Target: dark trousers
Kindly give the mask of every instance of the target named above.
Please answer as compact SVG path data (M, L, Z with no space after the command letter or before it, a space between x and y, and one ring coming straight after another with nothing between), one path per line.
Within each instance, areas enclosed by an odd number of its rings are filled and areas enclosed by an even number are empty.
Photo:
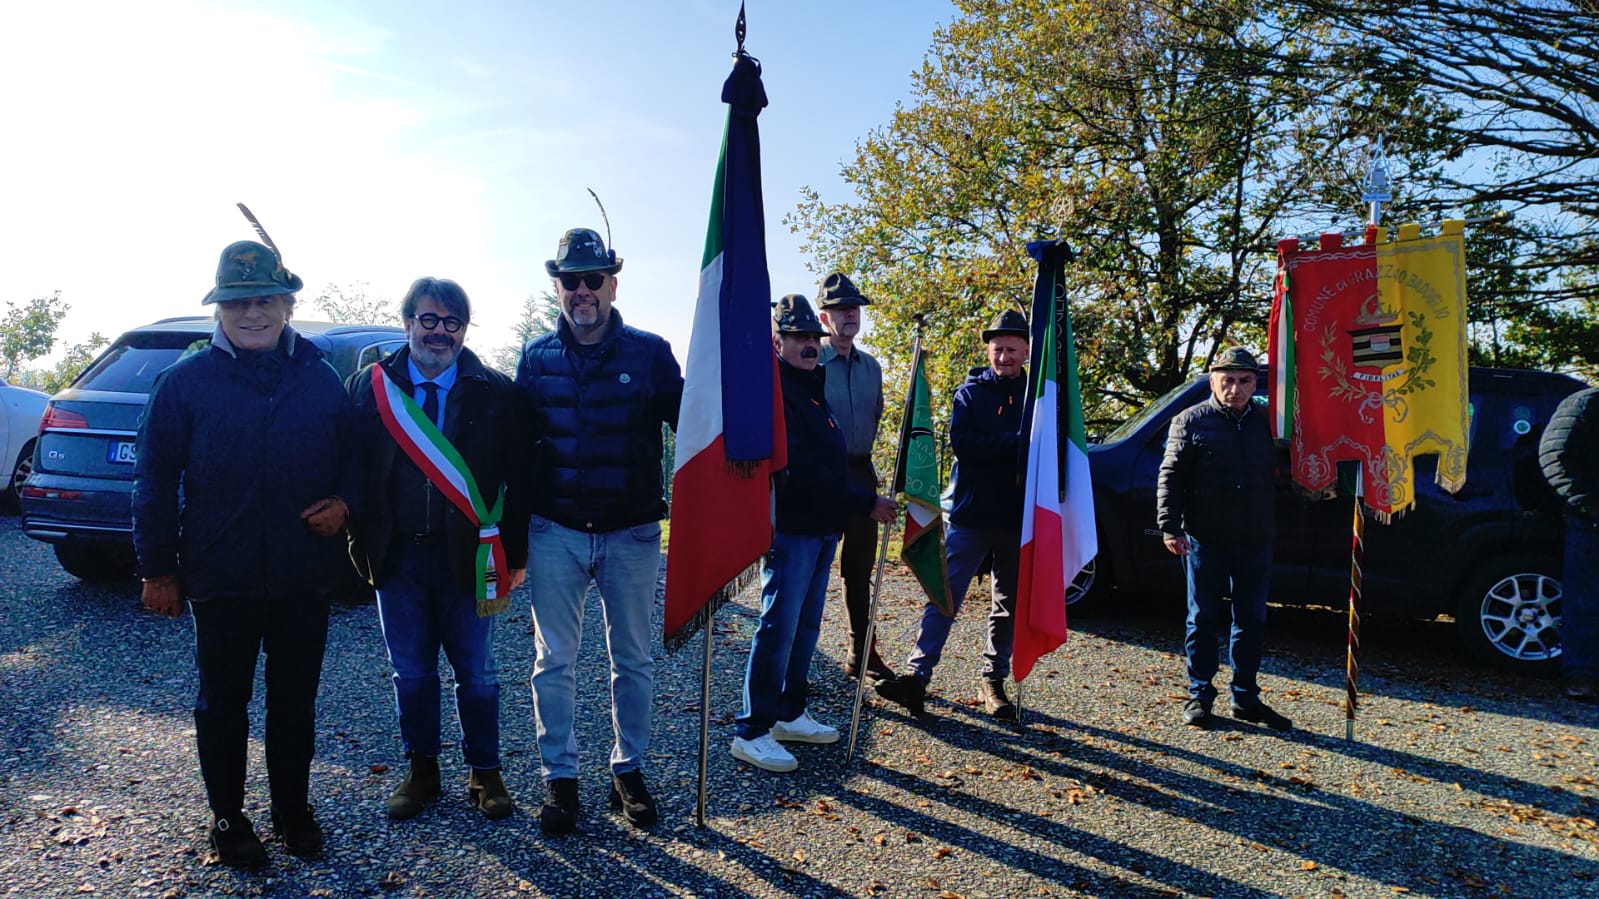
M194 711L198 754L210 806L216 817L234 817L242 811L246 775L249 728L248 714L258 657L265 651L266 716L265 745L272 808L294 815L306 807L315 733L315 703L327 637L330 600L324 595L208 599L191 601L200 687Z
M1218 694L1211 682L1219 668L1218 641L1229 616L1231 621L1229 645L1232 671L1230 687L1233 700L1246 704L1258 699L1259 689L1257 678L1262 658L1272 560L1271 541L1248 542L1240 545L1218 542L1202 543L1190 535L1190 553L1185 557L1188 593L1185 645L1190 697L1210 704Z
M867 657L863 649L868 628L872 579L878 551L878 524L865 515L853 515L843 532L838 556L840 575L843 582L850 644L847 657L851 665ZM856 489L876 491L876 476L871 461L867 460L850 460L847 471L849 484Z

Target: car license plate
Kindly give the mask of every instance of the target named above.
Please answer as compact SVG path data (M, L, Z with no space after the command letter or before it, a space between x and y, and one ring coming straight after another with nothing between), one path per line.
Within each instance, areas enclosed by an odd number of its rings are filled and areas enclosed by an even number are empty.
M136 444L132 441L118 441L111 444L108 451L108 461L114 463L133 464L136 460Z

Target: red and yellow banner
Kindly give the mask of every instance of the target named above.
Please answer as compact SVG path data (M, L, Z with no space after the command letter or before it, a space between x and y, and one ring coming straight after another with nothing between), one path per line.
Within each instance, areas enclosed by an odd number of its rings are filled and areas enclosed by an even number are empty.
M1413 460L1416 455L1437 454L1437 483L1446 491L1457 492L1466 481L1468 411L1463 221L1451 220L1433 237L1421 237L1418 224L1401 225L1396 240L1389 240L1386 229L1368 228L1364 243L1344 247L1340 235L1324 235L1315 249L1300 249L1297 239L1279 242L1280 283L1270 327L1273 365L1272 400L1279 436L1290 440L1293 480L1309 491L1328 491L1336 482L1338 461L1359 462L1366 505L1383 518L1404 512L1415 504Z

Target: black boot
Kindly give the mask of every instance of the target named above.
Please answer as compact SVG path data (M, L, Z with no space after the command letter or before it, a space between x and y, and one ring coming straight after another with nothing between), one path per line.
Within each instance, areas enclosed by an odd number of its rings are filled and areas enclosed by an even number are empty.
M291 854L301 858L312 859L320 856L324 846L324 836L310 805L306 804L295 810L281 810L275 807L270 811L274 832L283 843L286 850Z
M412 756L410 767L403 781L387 799L388 817L393 820L404 820L413 817L439 798L441 786L441 777L437 759L433 757Z
M539 812L540 826L543 834L550 835L569 833L576 830L578 817L580 813L577 781L572 778L556 778L547 782L547 797Z
M489 820L501 820L509 817L514 811L514 802L510 796L502 778L500 769L473 769L469 777L468 792L471 801Z
M906 708L916 715L923 714L925 705L926 683L914 674L905 674L883 681L875 686L876 692L882 697Z
M1005 692L1003 679L984 678L981 683L981 696L986 713L999 720L1012 721L1016 720L1017 716L1016 708Z
M646 787L641 771L636 770L613 775L609 799L609 805L612 810L620 810L629 823L639 828L649 828L657 822L657 806L655 800Z
M256 868L264 865L269 861L266 849L256 834L250 821L241 814L216 817L208 835L208 843L216 852L220 863L231 867Z

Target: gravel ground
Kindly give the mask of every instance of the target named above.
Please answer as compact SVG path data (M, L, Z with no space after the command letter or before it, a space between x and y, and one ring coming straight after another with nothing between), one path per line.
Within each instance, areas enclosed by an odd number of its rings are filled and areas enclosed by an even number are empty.
M1044 660L1024 690L1025 729L990 722L975 701L982 603L973 602L957 627L923 722L868 696L855 763L846 766L844 746L799 746L800 772L778 776L737 764L727 752L753 620L750 597L716 616L707 827L693 826L703 641L657 661L656 729L646 773L663 806L660 825L642 834L605 809L609 718L597 604L579 672L585 834L544 840L531 813L541 796L527 680L533 661L524 594L499 629L505 779L522 805L508 822L487 822L464 802L464 768L445 750L458 787L413 822L388 823L383 800L404 772L375 612L370 606L336 609L324 677L312 792L330 847L321 861L300 862L269 842L274 864L256 874L217 866L203 846L208 819L193 749L191 629L139 610L135 585L85 586L60 571L47 547L24 538L14 517L0 526L0 896L851 896L1237 896L1599 896L1599 714L1563 703L1554 683L1478 670L1457 659L1448 623L1368 622L1359 740L1343 740L1342 616L1327 610L1274 609L1263 683L1269 700L1303 728L1287 736L1231 721L1209 733L1182 727L1181 616L1173 609L1122 611L1076 622L1070 647ZM813 715L847 728L854 691L842 674L843 608L831 605L813 674ZM890 565L881 640L898 660L912 639L919 606L912 581ZM267 831L258 698L248 814Z

